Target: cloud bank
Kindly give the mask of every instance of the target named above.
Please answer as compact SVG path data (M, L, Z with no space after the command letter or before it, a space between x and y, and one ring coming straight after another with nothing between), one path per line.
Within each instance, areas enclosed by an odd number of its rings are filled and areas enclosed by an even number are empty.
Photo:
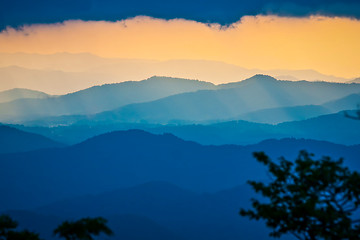
M109 0L39 0L13 0L9 1L0 1L0 28L4 28L7 26L20 26L24 24L41 23L53 23L73 19L86 20L100 20L113 21L122 20L140 15L144 15L159 18L168 19L181 18L206 23L230 24L236 22L243 16L248 15L271 14L281 16L300 17L320 14L326 16L338 16L356 18L360 19L360 2L357 0L254 0L250 1L246 0L185 0L178 1L170 0L154 0L150 1L146 0L129 1Z

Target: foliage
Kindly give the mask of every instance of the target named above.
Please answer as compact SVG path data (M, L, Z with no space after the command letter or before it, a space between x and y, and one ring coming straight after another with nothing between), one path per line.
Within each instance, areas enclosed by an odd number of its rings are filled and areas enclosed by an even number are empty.
M7 239L7 237L10 230L11 232L13 228L14 230L18 225L18 223L10 218L9 216L5 215L1 215L0 218L0 240Z
M19 232L14 231L10 231L8 235L7 240L39 240L39 234L26 230L22 230L24 231L17 231Z
M291 233L298 239L310 240L317 239L337 240L340 239L360 239L360 219L355 219L360 202L360 177L359 173L351 171L346 167L343 166L343 159L333 160L329 157L324 157L318 160L312 160L313 155L309 154L305 151L301 151L298 157L294 163L281 157L278 164L274 162L266 155L262 152L254 153L255 158L260 162L267 166L271 177L270 183L266 183L249 181L250 185L265 198L264 203L252 198L253 210L240 209L240 215L249 217L256 220L263 219L272 230L269 236L278 237L286 233Z
M0 240L40 240L39 235L33 232L26 230L18 231L14 230L18 227L18 223L10 218L9 216L5 215L1 215L0 218Z
M107 235L111 235L113 234L110 228L106 226L107 220L98 216L97 218L83 218L77 221L73 222L65 221L54 230L54 234L64 238L67 240L92 240L93 236L97 236L103 233Z

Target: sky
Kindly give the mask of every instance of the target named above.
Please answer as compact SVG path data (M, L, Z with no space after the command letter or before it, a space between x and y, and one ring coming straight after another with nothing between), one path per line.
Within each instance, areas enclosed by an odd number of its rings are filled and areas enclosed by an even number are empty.
M286 1L282 0L234 1L228 0L218 1L190 0L178 1L139 1L85 0L72 1L66 0L55 0L51 1L39 0L8 1L0 0L0 53L15 53L20 52L42 54L50 54L62 52L75 53L89 53L106 58L113 58L167 60L185 59L218 61L252 69L289 69L293 70L312 69L321 73L346 78L355 78L360 76L359 64L360 60L360 2L353 0L339 1L335 0L317 1L294 0Z

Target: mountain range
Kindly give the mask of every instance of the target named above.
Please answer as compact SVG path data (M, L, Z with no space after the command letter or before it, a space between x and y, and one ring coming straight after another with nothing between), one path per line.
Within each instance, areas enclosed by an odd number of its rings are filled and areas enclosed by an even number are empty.
M10 102L0 104L0 121L10 123L25 123L29 125L38 125L42 122L49 126L68 125L78 122L89 124L136 123L147 123L156 124L217 122L229 120L250 120L256 122L277 123L289 120L299 120L348 109L341 103L342 107L335 108L333 103L326 103L330 101L337 101L341 98L349 97L341 101L347 102L346 107L354 106L349 109L355 109L360 89L360 84L348 84L298 81L300 82L279 81L269 76L257 75L246 80L238 82L219 85L193 80L179 79L160 77L155 77L139 82L126 82L117 84L98 86L70 94L44 99L20 99ZM272 108L283 108L279 111L271 110L275 118L264 118L259 111L265 110L265 114ZM304 106L305 105L323 105L318 107ZM290 109L290 107L298 107L298 109Z
M218 90L206 90L189 93L178 94L150 102L144 103L132 104L110 111L100 113L90 117L92 122L101 122L105 123L114 122L137 122L159 124L190 122L194 123L208 121L223 121L227 119L235 118L239 119L239 115L265 109L307 105L318 105L356 93L360 93L360 85L336 84L332 83L312 82L299 82L279 81L269 76L261 75L257 75L253 77L237 83L231 83L218 86ZM355 105L350 109L355 109Z
M57 148L62 147L65 145L52 140L41 135L22 131L8 126L0 125L0 153L24 152L40 149L51 148Z
M6 102L10 102L19 99L41 99L50 97L49 95L43 92L32 90L19 88L15 88L13 89L12 89L0 92L0 103Z
M158 134L169 133L186 140L194 141L203 144L221 145L224 144L239 144L241 145L254 144L267 139L296 138L302 138L326 141L330 141L340 144L351 145L360 143L360 136L357 134L360 130L360 122L345 116L345 112L341 112L334 114L329 114L303 120L280 123L275 125L269 124L257 123L240 120L226 121L218 123L202 124L172 124L164 125L156 124L134 123L98 124L94 125L84 124L76 124L68 126L47 127L39 126L10 125L10 126L29 132L40 134L56 141L68 144L73 144L81 142L91 137L109 132L118 130L139 129ZM348 114L357 115L352 111L347 111Z
M318 140L323 141L328 141L340 144L352 145L360 143L360 136L357 134L360 130L360 125L359 121L347 118L342 111L341 113L326 115L300 121L286 122L275 125L261 124L243 121L232 121L206 125L163 126L151 128L144 128L152 133L159 133L168 132L184 139L198 142L202 144L213 144L217 145L228 144L239 144L243 145L250 144L254 144L267 139L296 138L301 138Z
M110 239L212 239L267 239L268 231L262 222L253 222L238 215L239 207L250 207L250 198L256 196L246 183L250 180L268 181L266 169L254 159L253 152L263 151L274 159L282 156L293 161L303 149L315 154L316 160L323 156L330 156L335 159L344 157L345 165L354 170L360 171L358 158L360 151L360 121L345 116L357 114L356 106L360 101L360 84L278 80L268 75L256 75L245 80L217 85L203 81L155 76L142 81L131 81L95 86L63 95L51 95L47 93L25 89L14 89L0 92L0 120L7 125L0 125L0 211L16 218L22 227L38 232L47 239L55 239L51 232L61 221L89 216L103 216L109 220L109 226L114 229L115 236ZM69 80L79 82L87 75L90 82L117 76L116 66L133 66L136 62L139 66L176 64L170 61L162 62L99 59L93 55L85 63L73 61L66 63L67 54L49 55L49 63L41 54L29 69L15 66L3 66L0 73L14 79L38 78L38 82L58 82L63 77L65 86ZM185 59L182 67L216 66L221 63L197 62L193 66ZM82 72L70 72L71 68L83 66ZM34 69L35 65L44 67L48 64L49 69ZM24 54L23 65L30 66ZM53 69L54 62L58 61L59 69ZM104 75L103 69L113 69ZM78 60L82 59L82 54L76 55Z
M118 78L99 73L92 73L72 71L71 72L59 70L47 69L37 69L20 67L15 65L10 65L8 66L0 67L0 74L2 81L0 88L1 90L21 87L27 89L37 89L40 91L48 93L52 95L61 95L78 91L96 85L100 85L104 84L103 79L107 79L111 83L116 83ZM68 91L60 91L65 85Z
M16 89L0 92L0 98L7 102L0 103L0 119L6 122L20 123L24 125L11 125L19 129L43 135L53 140L67 144L77 143L94 136L116 130L141 129L155 133L171 133L181 138L198 142L202 144L253 144L266 139L273 138L278 139L286 137L304 138L330 141L341 144L358 144L359 139L356 133L359 127L356 121L344 117L344 111L354 108L360 101L360 84L350 84L298 81L299 82L281 81L266 75L256 75L243 81L218 85L194 80L160 77L155 77L142 81L97 86L70 94L58 96L50 96L44 93L25 89Z
M0 76L2 83L0 90L4 90L17 87L35 89L56 95L77 91L96 85L107 84L132 80L137 81L148 78L155 75L160 76L170 76L211 82L215 84L219 84L229 82L236 82L250 77L256 74L261 74L270 75L282 80L303 80L314 81L347 82L351 80L322 74L313 70L272 70L248 69L238 66L222 62L198 60L177 60L159 61L139 59L127 59L103 58L87 53L79 53L75 54L67 53L59 53L46 55L22 53L0 53Z
M73 93L42 99L20 99L10 102L0 104L0 121L24 121L43 117L78 114L93 114L99 112L113 109L122 106L133 103L150 101L179 93L195 91L201 89L210 89L214 87L211 83L196 81L198 80L189 80L173 78L159 77L154 77L140 82L131 81L115 84L111 84L93 87Z
M151 181L165 181L193 191L201 192L208 191L212 192L221 190L245 183L249 179L265 179L266 175L264 169L252 157L252 151L264 151L273 157L284 156L294 160L299 150L305 149L318 155L329 155L335 158L344 157L349 165L355 169L359 168L357 156L360 150L359 146L344 146L322 141L289 139L277 140L269 140L258 144L246 146L227 145L219 146L204 146L194 142L184 141L170 134L156 135L139 130L130 130L103 134L69 147L38 150L30 152L5 154L0 155L0 189L4 196L0 200L1 210L10 209L20 209L39 206L49 202L85 194L94 194L120 187L127 187Z
M110 239L186 239L193 240L201 238L209 240L224 239L234 240L239 239L253 240L258 239L268 239L268 231L263 222L251 221L238 215L239 208L249 208L251 198L257 196L246 183L248 179L265 181L269 178L265 168L252 157L254 151L263 151L274 159L281 156L291 160L296 159L298 152L304 149L315 154L315 159L325 156L330 156L334 159L344 157L344 164L354 170L360 171L360 165L357 157L360 153L360 145L346 146L323 141L296 139L267 140L257 144L244 146L233 145L207 146L180 139L170 134L155 135L141 130L129 130L108 133L91 138L79 144L60 148L49 148L26 152L0 154L0 190L2 194L0 201L0 212L11 216L20 223L20 227L37 232L47 239L54 239L51 230L64 220L78 219L87 216L102 216L109 220L109 225L114 231L116 235ZM293 239L288 235L283 239Z
M109 221L108 225L114 232L114 236L110 239L132 239L137 240L164 239L186 239L193 240L201 238L211 240L220 239L269 239L267 230L262 222L253 222L239 216L238 212L241 207L249 207L249 198L254 195L249 186L242 185L214 193L196 193L166 182L150 182L132 187L118 189L98 194L86 195L52 203L25 211L5 211L19 222L20 226L40 233L44 239L56 239L49 230L53 229L66 219L78 219L84 216L103 216Z

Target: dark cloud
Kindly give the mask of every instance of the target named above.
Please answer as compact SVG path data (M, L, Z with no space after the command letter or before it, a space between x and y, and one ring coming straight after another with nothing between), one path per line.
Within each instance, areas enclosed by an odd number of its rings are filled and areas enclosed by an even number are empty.
M0 29L9 26L20 26L24 24L39 23L53 23L71 19L94 20L106 20L111 21L120 20L139 15L145 15L163 19L183 18L208 23L212 23L229 24L238 21L243 15L270 14L274 14L282 16L305 16L313 14L319 14L327 16L343 16L352 17L360 19L360 0L272 0L270 1L262 0L185 0L181 1L177 0L127 0L129 1L117 0L0 0Z

